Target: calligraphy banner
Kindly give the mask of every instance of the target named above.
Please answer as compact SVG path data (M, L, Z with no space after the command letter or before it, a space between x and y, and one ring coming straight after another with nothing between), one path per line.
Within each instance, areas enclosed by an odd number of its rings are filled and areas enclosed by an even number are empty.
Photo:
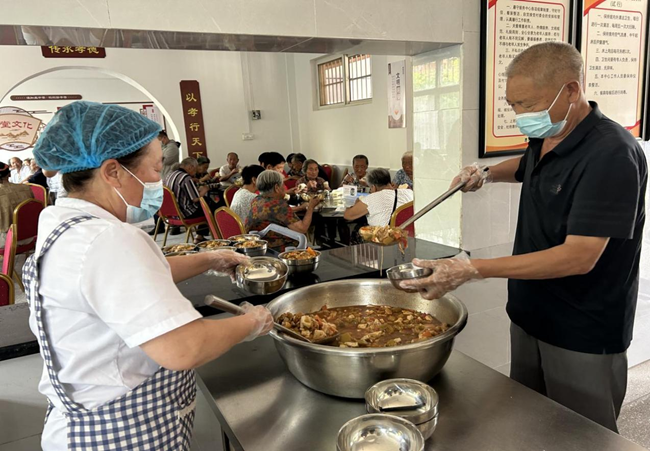
M207 155L202 106L200 93L199 82L195 80L181 80L180 85L184 120L187 142L188 155L195 158Z
M12 151L21 151L32 147L35 143L38 137L38 132L43 122L39 119L32 116L24 110L14 107L4 107L0 109L0 149Z
M393 63L388 63L388 128L405 128L406 124L405 117L405 88L404 84L405 70L405 60L401 60Z
M42 54L44 58L106 58L106 50L102 47L70 46L60 46L53 45L49 46L41 46Z
M516 126L515 113L506 101L506 68L515 56L530 46L541 42L554 41L570 42L572 10L572 0L549 0L545 1L527 0L482 0L481 69L480 121L482 129L479 139L479 158L521 153L528 147L527 139Z
M585 61L585 88L587 99L596 101L604 114L626 128L636 137L641 137L641 129L643 109L648 11L648 0L584 0L582 6L581 52Z

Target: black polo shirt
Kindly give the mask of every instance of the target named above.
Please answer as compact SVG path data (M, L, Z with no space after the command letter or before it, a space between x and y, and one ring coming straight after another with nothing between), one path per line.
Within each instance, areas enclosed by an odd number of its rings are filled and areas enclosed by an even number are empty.
M590 102L593 109L568 137L539 161L543 140L532 139L516 173L516 180L523 182L514 250L515 255L539 251L563 244L568 235L609 237L610 241L594 269L586 275L544 280L509 280L507 311L512 321L537 339L562 348L580 352L600 354L625 352L631 341L639 280L639 264L645 213L644 203L647 180L647 165L641 147L627 130L603 115L595 102Z

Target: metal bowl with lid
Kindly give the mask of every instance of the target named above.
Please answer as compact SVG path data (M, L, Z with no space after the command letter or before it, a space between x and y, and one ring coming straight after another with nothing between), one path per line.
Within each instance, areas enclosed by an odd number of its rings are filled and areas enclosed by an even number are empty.
M397 416L409 421L418 427L425 440L431 437L437 425L439 400L437 392L427 384L411 379L402 378L386 380L378 383L368 389L365 395L367 413L382 413Z
M325 304L328 308L367 305L384 305L410 309L429 314L450 326L446 331L429 339L405 345L380 348L343 348L302 342L274 331L270 332L280 355L291 373L306 386L326 394L349 398L364 398L367 388L385 379L402 378L429 381L443 368L452 350L455 336L462 331L467 322L468 314L465 305L455 297L449 294L432 301L424 300L418 293L409 293L393 288L389 281L376 279L351 279L317 284L294 290L277 297L267 305L276 319L285 312L296 313L318 312Z
M288 269L286 265L279 259L270 257L252 257L248 263L238 265L235 270L236 278L236 283L239 288L254 294L263 295L275 293L283 287L287 279Z
M425 441L419 430L410 422L394 416L381 414L369 414L354 418L343 425L338 434L337 441L337 451L423 451Z

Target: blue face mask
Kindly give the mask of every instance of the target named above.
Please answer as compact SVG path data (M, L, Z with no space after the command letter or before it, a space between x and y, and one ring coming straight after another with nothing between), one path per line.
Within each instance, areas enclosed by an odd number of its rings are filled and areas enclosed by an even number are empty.
M530 138L536 138L541 139L556 136L563 130L566 125L568 116L571 108L571 103L564 120L552 124L549 112L553 107L562 91L566 85L563 85L550 107L546 110L538 112L525 113L516 115L516 123L521 132Z
M126 216L126 222L131 224L143 222L153 217L158 211L162 205L163 199L163 185L162 181L144 183L130 171L122 165L122 168L144 186L142 200L139 207L129 205L121 194L115 189L118 195L123 201L127 207Z

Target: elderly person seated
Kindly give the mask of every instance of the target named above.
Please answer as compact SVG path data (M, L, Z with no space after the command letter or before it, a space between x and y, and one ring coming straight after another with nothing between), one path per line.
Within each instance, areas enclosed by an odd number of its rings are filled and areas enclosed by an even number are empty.
M16 207L25 200L32 199L33 195L30 187L22 184L15 184L10 182L11 170L9 166L0 162L0 247L4 247L7 231L13 223L13 214ZM27 244L31 240L27 240L27 242L22 244Z
M305 214L302 220L297 217L285 199L285 189L282 176L279 172L272 170L266 170L257 177L256 186L260 193L251 203L250 211L246 219L245 226L247 231L259 231L271 224L276 224L306 235L311 224L314 209L320 201L316 198L310 200ZM286 246L295 245L295 241L272 232L265 237L270 247L282 249Z
M30 166L32 173L29 177L22 182L24 184L28 184L26 183L40 185L46 189L48 188L47 179L42 170L38 165L35 159L30 159Z
M376 169L369 172L367 177L371 194L361 197L356 201L355 205L347 209L344 214L345 220L355 220L366 215L369 226L384 226L389 225L391 217L395 210L405 204L413 201L413 191L408 189L396 189L391 182L389 170L383 169Z
M290 164L288 175L288 179L298 179L304 176L304 164L307 160L306 156L301 153L293 154L291 160L287 162Z
M28 178L32 174L31 169L28 164L23 163L21 159L17 157L12 157L10 160L11 175L9 180L12 183L18 184L21 183Z
M404 153L401 160L402 164L402 168L396 174L393 183L396 187L405 187L404 185L408 186L409 189L413 189L413 153L409 151Z
M297 186L300 191L303 184L303 191L306 186L306 192L311 193L315 193L326 190L330 191L329 183L323 178L319 176L319 165L315 160L309 159L304 163L305 172L305 176L297 180Z
M349 174L347 168L342 181L342 185L351 185L356 186L360 190L364 190L369 187L366 179L369 162L368 158L364 155L360 155L353 156L352 164L353 168L353 174Z
M221 187L224 189L234 184L239 181L242 177L241 172L242 168L239 164L239 158L237 153L231 152L227 154L227 163L219 168L219 182L221 183Z
M191 219L205 217L199 201L203 196L213 210L216 206L209 198L205 197L209 190L208 186L197 187L193 179L196 175L198 168L198 162L195 158L189 157L182 160L178 168L172 172L168 174L164 181L164 185L168 187L174 194L177 200L180 211L185 219ZM197 243L205 240L205 236L210 232L206 224L196 228L197 236L194 241Z
M264 170L260 165L251 165L250 166L246 166L242 172L243 185L234 195L230 207L240 218L244 222L248 216L253 201L257 196L257 186L256 188L257 178Z

